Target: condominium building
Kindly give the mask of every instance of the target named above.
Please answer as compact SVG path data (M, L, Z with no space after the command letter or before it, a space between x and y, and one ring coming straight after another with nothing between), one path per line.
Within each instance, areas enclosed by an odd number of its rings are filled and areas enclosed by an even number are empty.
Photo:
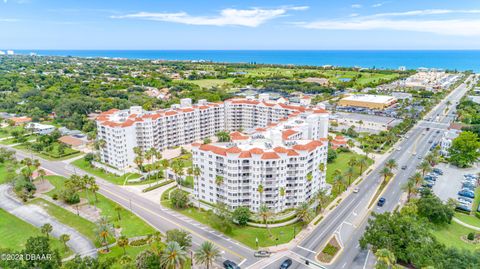
M287 118L282 118L278 122L269 124L265 127L258 127L254 129L248 129L242 133L237 131L230 134L232 142L207 144L194 143L192 149L193 163L201 172L195 183L194 193L197 198L211 203L223 202L232 210L243 205L256 213L261 204L266 204L273 212L279 212L296 206L300 203L310 200L317 191L327 186L325 181L328 144L327 134L328 130L328 113L322 109L313 109L306 108L305 112L295 113ZM250 119L246 116L245 121L238 124L250 125Z
M191 99L182 99L180 105L175 105L168 109L156 111L145 111L140 106L135 106L125 110L118 110L114 109L101 113L97 118L97 139L105 141L100 151L100 155L101 161L117 168L124 169L133 166L135 156L133 148L138 147L145 151L151 148L155 148L160 151L165 149L187 144L208 137L214 136L217 132L225 130L224 103L211 103L201 100L196 105L192 105Z

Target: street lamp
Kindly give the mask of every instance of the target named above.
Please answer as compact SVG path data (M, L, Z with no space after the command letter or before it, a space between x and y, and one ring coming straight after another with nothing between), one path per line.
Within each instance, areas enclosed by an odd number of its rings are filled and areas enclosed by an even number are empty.
M293 226L293 237L295 240L296 236L296 226Z
M190 250L191 265L191 268L193 268L193 252L194 251Z

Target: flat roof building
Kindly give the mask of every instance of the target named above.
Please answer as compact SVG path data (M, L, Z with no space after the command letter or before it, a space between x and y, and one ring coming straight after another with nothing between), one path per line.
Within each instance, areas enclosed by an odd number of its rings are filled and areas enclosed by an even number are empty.
M403 121L396 118L365 114L353 113L348 113L338 112L330 116L330 121L337 123L338 126L334 126L332 125L332 129L339 131L353 127L357 132L361 132L378 133L382 131L386 131L399 124Z
M384 109L391 106L397 102L396 98L392 96L382 95L355 94L342 98L338 103L339 106L354 107L361 107L371 109L383 110Z

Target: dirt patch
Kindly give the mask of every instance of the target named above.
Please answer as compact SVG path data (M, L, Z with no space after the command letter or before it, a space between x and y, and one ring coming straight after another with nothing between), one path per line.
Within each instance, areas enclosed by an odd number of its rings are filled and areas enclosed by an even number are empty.
M36 179L38 180L34 181L34 184L36 188L36 192L37 194L41 194L46 193L56 188L47 180Z
M341 247L337 240L335 236L333 236L327 244L317 256L316 258L321 262L326 263L331 263L334 258L337 254L341 248Z
M462 236L461 239L463 241L466 243L476 245L476 244L480 244L480 232L479 234L475 234L474 238L473 240L469 240L467 237L467 235Z

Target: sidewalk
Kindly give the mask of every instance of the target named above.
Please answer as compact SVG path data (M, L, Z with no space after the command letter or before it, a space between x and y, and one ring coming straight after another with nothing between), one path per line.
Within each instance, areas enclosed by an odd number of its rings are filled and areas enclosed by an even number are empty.
M480 231L480 227L475 226L465 223L458 219L457 218L453 217L453 221L465 227L478 231Z

